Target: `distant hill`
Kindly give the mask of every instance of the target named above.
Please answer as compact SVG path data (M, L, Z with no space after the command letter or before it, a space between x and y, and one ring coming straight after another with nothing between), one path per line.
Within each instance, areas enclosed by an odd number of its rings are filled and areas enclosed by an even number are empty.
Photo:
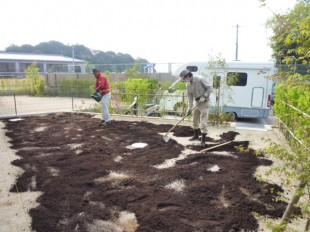
M78 45L74 45L74 56L76 59L80 59L84 60L93 64L133 64L139 60L140 63L150 63L145 59L140 58L134 59L130 54L117 53L110 51L105 52L98 50L92 50L82 45L76 44ZM66 45L56 41L50 41L48 42L43 42L38 44L34 46L26 44L19 46L13 44L6 48L4 52L24 53L47 54L60 55L68 57L72 57L72 46Z

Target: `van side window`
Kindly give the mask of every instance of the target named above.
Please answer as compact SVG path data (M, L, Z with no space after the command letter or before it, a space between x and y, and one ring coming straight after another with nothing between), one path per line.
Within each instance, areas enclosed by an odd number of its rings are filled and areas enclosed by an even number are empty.
M227 80L226 78L227 85L232 86L246 86L247 82L247 73L230 72L228 73L227 74Z
M196 66L188 66L185 68L191 72L197 72L198 71L198 67Z

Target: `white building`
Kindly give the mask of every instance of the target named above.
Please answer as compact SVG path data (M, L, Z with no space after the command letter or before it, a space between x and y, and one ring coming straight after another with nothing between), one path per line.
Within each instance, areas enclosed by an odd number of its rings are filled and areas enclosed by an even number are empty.
M40 73L44 74L51 73L85 73L85 65L86 65L84 60L75 59L70 57L66 57L57 55L31 54L15 53L0 53L0 77L2 76L4 77L25 76L25 70L33 63L37 63L40 70Z

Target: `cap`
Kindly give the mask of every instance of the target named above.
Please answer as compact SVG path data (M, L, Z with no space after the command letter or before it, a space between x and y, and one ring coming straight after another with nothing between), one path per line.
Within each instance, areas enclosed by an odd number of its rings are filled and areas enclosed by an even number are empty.
M183 79L186 75L190 73L190 71L186 69L182 71L181 72L179 76Z
M94 68L93 70L92 68L92 72L93 74L100 71L99 70L99 69Z

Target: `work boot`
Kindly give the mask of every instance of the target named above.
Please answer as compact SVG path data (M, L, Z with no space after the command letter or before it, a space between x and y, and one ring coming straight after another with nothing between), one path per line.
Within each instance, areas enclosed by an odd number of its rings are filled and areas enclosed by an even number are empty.
M102 126L106 126L112 124L113 120L108 120L110 121L105 121L102 123L101 124Z
M191 141L198 139L199 137L198 132L199 134L199 129L195 129L194 131L194 135L188 140Z
M204 147L206 146L205 141L206 143L206 134L204 133L202 133L200 145Z

